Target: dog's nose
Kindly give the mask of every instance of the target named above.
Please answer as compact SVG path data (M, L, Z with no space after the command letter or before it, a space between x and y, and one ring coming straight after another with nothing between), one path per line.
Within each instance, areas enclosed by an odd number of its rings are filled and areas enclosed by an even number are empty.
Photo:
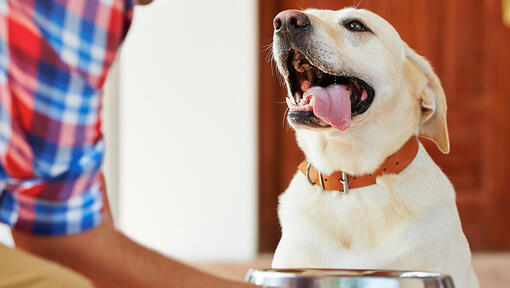
M285 31L287 30L290 32L296 32L305 30L310 25L310 21L307 15L297 10L286 10L281 12L274 18L273 23L274 28L275 32Z

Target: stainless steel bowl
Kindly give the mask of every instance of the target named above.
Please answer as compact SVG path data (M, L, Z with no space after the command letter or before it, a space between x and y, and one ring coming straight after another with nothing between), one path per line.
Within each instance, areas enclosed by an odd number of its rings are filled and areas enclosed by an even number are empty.
M250 269L246 276L246 281L253 284L264 287L301 288L454 288L453 282L450 276L441 273L385 270L346 270L324 269Z

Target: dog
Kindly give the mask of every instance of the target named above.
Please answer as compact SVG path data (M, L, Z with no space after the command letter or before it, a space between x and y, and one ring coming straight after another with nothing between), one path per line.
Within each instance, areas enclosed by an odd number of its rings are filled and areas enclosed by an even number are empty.
M311 9L282 11L274 20L273 56L279 71L285 80L289 95L286 99L289 109L287 120L296 133L297 143L306 156L307 162L301 165L287 189L279 198L278 213L282 229L282 237L275 252L272 264L273 268L332 268L434 271L451 275L457 288L479 288L478 280L472 267L469 244L463 232L456 205L454 188L446 176L433 161L419 141L418 136L432 140L440 151L446 154L450 150L446 118L446 98L439 79L426 59L419 55L402 40L396 30L383 18L367 10L351 8L336 11Z

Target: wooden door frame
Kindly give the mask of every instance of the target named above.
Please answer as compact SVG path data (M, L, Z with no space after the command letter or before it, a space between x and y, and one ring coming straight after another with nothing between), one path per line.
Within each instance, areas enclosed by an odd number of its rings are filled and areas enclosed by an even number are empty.
M259 237L258 242L260 252L273 252L276 244L273 239L280 239L280 228L275 223L277 200L274 196L273 191L278 188L278 182L281 177L279 173L280 169L278 161L274 161L278 152L278 144L281 140L281 136L277 132L277 128L273 125L276 119L280 119L281 115L276 106L267 102L267 95L276 95L281 89L274 80L275 75L270 74L264 65L272 65L268 60L269 51L273 32L272 20L279 9L279 1L263 0L258 0L258 17L259 25L258 34L260 51L259 58L259 65L258 130L258 157L259 161L258 170L259 179L258 184L259 189L258 202L259 219L258 224Z

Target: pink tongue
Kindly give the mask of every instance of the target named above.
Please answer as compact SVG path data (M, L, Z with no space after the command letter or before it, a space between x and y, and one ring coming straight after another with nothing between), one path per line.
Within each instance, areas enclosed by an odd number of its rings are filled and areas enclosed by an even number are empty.
M344 85L334 84L325 88L317 86L311 87L306 91L305 96L311 93L312 97L311 102L313 106L313 113L319 118L330 125L342 131L343 131L350 127L351 119L351 112L350 93Z

